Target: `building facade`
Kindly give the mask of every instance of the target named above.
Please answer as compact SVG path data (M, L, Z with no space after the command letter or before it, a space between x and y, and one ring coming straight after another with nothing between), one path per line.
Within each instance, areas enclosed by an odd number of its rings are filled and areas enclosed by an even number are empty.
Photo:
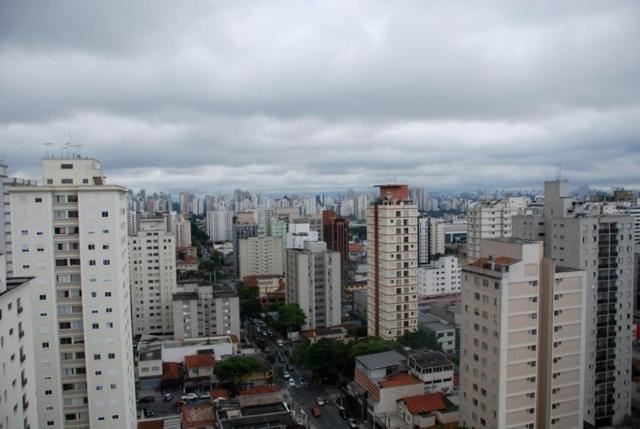
M227 241L231 241L232 237L233 213L225 210L207 211L207 232L209 236L209 240L213 242Z
M239 269L240 279L252 275L282 275L284 270L284 262L282 240L281 238L266 236L261 236L257 237L251 237L239 240Z
M543 256L543 242L512 239L482 241L480 258L463 268L462 294L463 314L461 340L460 389L461 394L460 425L471 428L504 428L511 427L560 428L582 428L583 420L586 308L585 272L556 265L552 259Z
M429 298L460 293L460 285L461 267L456 256L450 255L445 255L435 260L430 264L418 267L418 291L420 298Z
M405 333L417 330L418 324L417 304L418 298L418 253L417 226L418 218L417 207L409 199L407 185L382 185L379 198L370 204L367 211L367 258L368 274L367 278L368 320L368 334L386 339L396 339Z
M633 329L633 282L634 226L632 217L601 214L607 209L596 204L582 203L569 196L569 189L567 180L545 182L545 201L543 215L533 216L517 216L513 218L513 236L528 239L544 240L544 255L553 259L559 264L583 269L587 274L587 336L585 370L586 393L584 406L586 425L598 427L623 423L631 408L631 389L630 372Z
M349 241L349 223L348 219L342 217L338 217L334 211L328 210L322 211L323 229L323 234L324 240L327 244L328 249L336 251L340 253L341 261L341 281L345 283L348 279L348 273L349 253L348 249Z
M137 234L129 237L129 244L131 295L132 320L134 335L169 335L173 333L173 294L176 290L176 255L175 236L168 232L165 217L158 218L146 218L140 219L140 225Z
M32 299L32 310L36 363L36 387L38 398L38 419L41 427L54 428L128 429L135 426L136 420L129 270L127 231L127 201L125 188L105 184L100 163L95 159L74 157L60 159L48 158L43 160L43 186L13 187L11 192L14 268L16 275L35 277Z
M439 219L427 217L420 217L418 220L418 245L419 265L424 265L429 264L432 260L445 253L445 224Z
M340 253L326 249L326 242L308 241L304 245L304 249L287 249L286 291L286 302L298 304L306 316L306 323L302 329L311 329L341 325L341 292L340 269Z

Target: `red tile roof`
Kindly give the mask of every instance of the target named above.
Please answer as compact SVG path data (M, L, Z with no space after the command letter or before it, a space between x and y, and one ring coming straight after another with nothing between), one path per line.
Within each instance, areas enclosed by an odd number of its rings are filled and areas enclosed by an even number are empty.
M427 393L425 394L409 397L403 399L410 413L414 415L418 414L431 412L448 408L447 407L443 400L441 393Z
M213 367L215 362L213 355L209 354L198 354L194 355L184 356L185 367L188 369L203 367Z
M268 393L273 393L281 391L278 386L272 385L265 385L263 386L257 386L247 389L240 391L240 395L244 396L257 395Z
M164 418L159 420L145 421L141 421L137 423L137 429L163 429L164 427Z
M212 389L210 393L212 401L213 400L215 400L219 398L228 399L230 398L230 392L225 389Z
M162 380L176 380L180 379L180 368L178 363L174 362L163 362L163 371Z
M403 386L417 384L421 384L422 382L416 378L406 373L396 373L385 380L381 380L379 383L382 388L390 388Z
M181 409L181 420L183 429L196 429L205 426L213 426L215 423L215 417L212 405L210 404L200 404L196 405L184 405Z

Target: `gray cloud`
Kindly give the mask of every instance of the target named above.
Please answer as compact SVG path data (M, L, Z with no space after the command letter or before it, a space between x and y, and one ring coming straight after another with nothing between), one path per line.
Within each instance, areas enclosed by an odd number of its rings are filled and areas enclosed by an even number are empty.
M637 186L640 158L640 52L633 43L640 38L640 4L631 1L564 3L557 2L469 4L442 2L307 1L160 2L66 2L5 1L0 7L0 151L14 171L37 176L43 141L64 142L70 129L74 141L85 144L84 153L101 159L112 181L131 187L218 192L240 187L268 190L364 187L388 179L399 179L437 189L468 189L540 185L546 173L561 161L567 176L580 183Z

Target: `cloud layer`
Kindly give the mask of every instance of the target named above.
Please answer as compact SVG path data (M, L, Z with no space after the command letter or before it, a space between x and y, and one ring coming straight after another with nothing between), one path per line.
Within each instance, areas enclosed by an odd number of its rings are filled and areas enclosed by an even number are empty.
M217 193L240 187L258 190L303 190L359 188L394 179L435 189L468 189L539 185L558 162L575 184L640 186L640 52L635 41L640 40L640 4L635 1L566 3L551 2L497 2L487 3L345 1L97 2L60 1L47 3L11 0L0 5L0 151L13 171L37 177L44 142L56 142L54 153L69 138L83 145L83 153L101 159L112 182L132 187Z

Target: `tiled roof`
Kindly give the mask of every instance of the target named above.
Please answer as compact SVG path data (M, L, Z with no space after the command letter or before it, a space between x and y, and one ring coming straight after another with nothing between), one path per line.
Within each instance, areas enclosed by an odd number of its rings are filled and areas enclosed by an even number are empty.
M163 371L162 380L175 380L180 379L180 368L178 363L174 362L163 362Z
M431 412L439 410L446 409L447 407L440 393L427 393L425 394L409 397L403 399L410 413L414 415L418 414Z
M193 429L200 428L207 425L211 426L215 424L215 418L213 408L211 404L199 404L197 405L186 405L181 407L181 420L183 429Z
M279 387L274 385L265 385L261 386L257 386L246 389L241 391L239 395L243 396L258 395L266 393L274 393L280 391Z
M215 360L212 354L197 354L195 355L184 356L185 367L188 369L203 367L210 367L214 366Z
M391 388L410 385L417 384L421 384L422 382L416 378L406 373L400 372L393 375L384 380L379 381L380 386L383 388Z
M219 398L228 399L230 398L230 392L225 389L212 389L210 393L212 401L213 400L215 400Z

